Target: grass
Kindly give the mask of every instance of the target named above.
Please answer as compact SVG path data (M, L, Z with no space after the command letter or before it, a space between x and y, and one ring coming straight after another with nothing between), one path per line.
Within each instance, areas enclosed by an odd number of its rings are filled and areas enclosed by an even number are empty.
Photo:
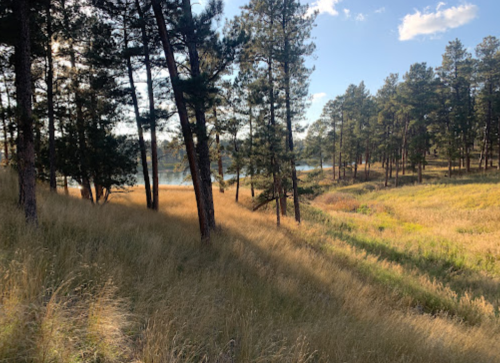
M304 223L299 226L285 218L281 229L276 229L272 212L251 213L249 190L242 189L241 204L234 204L232 191L214 194L217 220L221 228L209 249L200 246L194 197L191 187L161 188L161 212L146 211L141 190L112 195L111 204L95 208L76 198L50 194L42 185L39 189L39 229L26 228L21 210L16 207L15 177L8 171L0 172L0 361L11 362L430 362L499 362L499 327L495 311L498 282L495 239L498 205L496 199L498 176L475 183L475 179L445 187L437 184L386 191L356 192L348 184L330 191L342 195L318 197L303 207ZM465 191L474 192L482 187L470 201L459 200ZM473 202L484 197L491 201ZM323 182L325 190L332 187Z

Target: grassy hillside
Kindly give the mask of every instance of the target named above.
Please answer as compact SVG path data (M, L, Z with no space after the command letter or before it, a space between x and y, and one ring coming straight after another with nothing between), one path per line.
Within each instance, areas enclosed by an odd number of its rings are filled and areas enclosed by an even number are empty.
M40 188L39 197L40 227L35 230L26 227L16 204L15 178L7 171L0 171L0 361L55 362L496 362L500 360L498 309L499 305L499 232L500 176L456 180L452 185L434 184L379 191L376 184L331 187L324 184L326 192L303 207L305 222L300 226L287 219L277 231L272 212L250 212L250 194L243 189L242 204L234 204L232 193L214 194L217 219L221 227L210 248L200 247L194 197L191 188L162 188L160 214L145 210L141 190L112 195L111 204L97 208L75 198L53 195Z

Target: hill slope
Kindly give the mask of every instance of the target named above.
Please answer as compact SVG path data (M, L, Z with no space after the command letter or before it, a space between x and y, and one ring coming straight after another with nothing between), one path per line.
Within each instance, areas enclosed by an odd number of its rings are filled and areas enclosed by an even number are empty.
M194 197L190 188L166 188L161 191L161 213L144 210L141 191L113 195L111 205L93 207L79 200L39 191L40 226L36 231L25 227L22 214L15 205L15 178L4 170L0 174L0 360L43 362L233 362L498 362L500 355L495 288L499 285L496 261L488 262L484 248L489 248L493 257L499 255L493 236L484 246L466 247L478 227L485 233L499 233L494 222L498 208L496 201L486 206L491 223L476 223L484 215L467 212L468 204L461 210L459 227L427 244L437 228L425 218L442 218L431 213L413 222L414 206L440 212L438 205L425 205L429 198L439 198L440 193L428 196L436 186L403 188L394 191L367 193L347 189L332 191L333 203L326 194L304 208L305 221L300 227L287 219L277 231L271 213L253 213L249 210L250 198L245 193L240 204L234 204L232 195L215 193L216 216L221 227L210 248L200 248ZM497 191L498 179L483 183L472 180L450 192L451 196L465 193L470 187L481 198ZM458 252L454 253L454 232L465 238L457 242ZM339 204L360 204L347 213ZM447 269L459 276L465 271L466 279L448 277ZM441 240L449 240L448 251L438 245ZM466 298L467 283L477 281ZM444 198L442 205L456 205ZM416 248L415 239L422 241ZM489 188L487 192L475 186Z

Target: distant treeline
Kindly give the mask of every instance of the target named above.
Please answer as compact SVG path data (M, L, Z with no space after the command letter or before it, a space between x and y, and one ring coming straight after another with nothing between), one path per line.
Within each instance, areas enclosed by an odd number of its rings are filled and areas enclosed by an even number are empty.
M320 159L329 158L335 167L332 178L344 179L346 167L353 168L354 178L364 162L364 178L369 179L370 162L380 161L386 172L386 185L388 175L395 171L396 185L399 173L405 174L408 168L418 171L418 181L422 182L422 173L430 154L437 154L448 162L448 175L451 176L453 166L468 172L473 168L486 169L500 166L500 40L489 35L475 48L475 57L470 54L459 39L450 42L443 55L441 66L434 69L423 63L413 64L401 81L398 74L391 74L376 95L370 95L363 82L358 85L350 85L345 93L328 102L324 108L321 118L310 126L306 139L306 156Z

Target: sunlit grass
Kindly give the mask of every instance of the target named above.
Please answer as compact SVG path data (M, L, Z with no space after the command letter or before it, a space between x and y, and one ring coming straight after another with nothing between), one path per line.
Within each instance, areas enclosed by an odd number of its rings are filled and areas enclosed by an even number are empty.
M161 188L161 213L147 211L141 188L122 194L113 194L109 206L93 207L78 199L52 195L41 188L39 195L40 227L36 230L26 229L22 214L15 205L15 180L7 171L0 174L0 305L0 361L65 362L483 362L499 361L498 326L490 299L459 298L445 282L436 281L425 271L426 265L386 257L387 249L377 250L378 244L419 257L411 236L423 234L421 251L439 251L423 238L433 233L435 217L414 219L407 206L400 212L383 192L353 196L359 205L354 212L341 209L326 211L304 206L305 221L300 227L288 218L277 231L272 213L252 213L248 207L251 203L248 189L242 191L241 204L235 204L231 188L223 195L215 192L216 217L220 227L209 249L200 245L194 197L191 187ZM481 289L487 290L481 278L494 284L495 272L482 267L473 271ZM477 235L453 229L454 233L468 239ZM427 309L433 298L442 311ZM354 237L364 241L362 245L355 245ZM473 220L462 228L474 228Z

